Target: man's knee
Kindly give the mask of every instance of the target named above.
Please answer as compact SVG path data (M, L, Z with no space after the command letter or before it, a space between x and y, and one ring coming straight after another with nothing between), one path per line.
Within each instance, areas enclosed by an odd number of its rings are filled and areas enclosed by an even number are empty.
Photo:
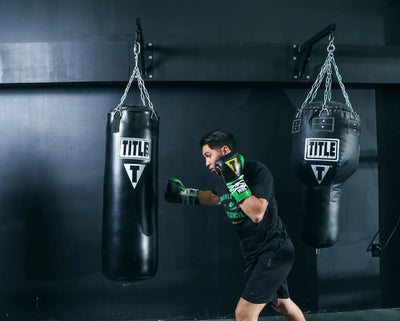
M260 313L263 308L264 308L265 304L254 304L247 301L241 298L238 303L235 310L235 317L237 321L253 321L257 320Z
M249 315L247 309L243 308L243 307L238 305L235 310L235 317L237 321L249 320L248 319Z
M278 301L277 305L273 307L275 311L283 315L289 315L293 313L293 307L294 309L293 302L290 300L292 299L278 299Z

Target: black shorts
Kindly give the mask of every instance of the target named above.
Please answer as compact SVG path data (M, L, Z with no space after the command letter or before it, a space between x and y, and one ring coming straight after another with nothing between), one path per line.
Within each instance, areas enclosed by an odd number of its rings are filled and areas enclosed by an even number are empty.
M289 292L286 279L292 267L294 260L294 248L290 239L288 239L279 244L274 252L267 251L260 254L257 260L249 270L248 273L248 279L242 294L242 298L249 302L257 304L270 303L277 306L277 298L289 298Z

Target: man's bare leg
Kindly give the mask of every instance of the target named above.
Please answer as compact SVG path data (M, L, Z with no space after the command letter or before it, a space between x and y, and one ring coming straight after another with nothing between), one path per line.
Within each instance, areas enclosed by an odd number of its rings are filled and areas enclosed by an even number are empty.
M278 302L276 306L272 308L274 308L274 310L283 315L290 321L305 321L305 319L304 315L300 309L290 298L286 299L279 299L278 297Z
M240 298L235 311L235 316L237 321L257 321L259 316L259 315L265 306L266 305L265 303L261 304L257 304L251 303L242 298Z

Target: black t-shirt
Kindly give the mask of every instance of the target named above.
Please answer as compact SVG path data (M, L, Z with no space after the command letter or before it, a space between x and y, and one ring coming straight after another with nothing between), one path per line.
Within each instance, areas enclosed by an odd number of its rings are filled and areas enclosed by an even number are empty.
M255 197L267 199L268 203L267 209L261 222L255 223L242 211L236 201L231 195L221 176L216 175L212 191L214 194L218 195L225 212L230 221L237 229L243 254L245 259L248 264L252 263L259 254L266 251L274 251L278 243L283 241L289 238L284 224L278 214L277 204L274 193L274 181L271 173L265 165L257 161L246 160L243 170L244 180Z

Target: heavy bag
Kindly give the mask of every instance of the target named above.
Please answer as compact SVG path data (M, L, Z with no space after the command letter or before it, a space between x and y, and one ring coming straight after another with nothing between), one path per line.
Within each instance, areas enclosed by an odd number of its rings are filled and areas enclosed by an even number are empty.
M148 107L126 106L122 105L120 109L114 109L109 112L106 133L106 151L104 183L103 223L102 246L102 261L103 273L108 279L117 281L130 282L140 281L154 276L157 270L158 252L157 210L158 204L158 119L156 113Z
M302 232L302 240L307 244L317 249L331 246L335 244L338 238L340 198L343 184L358 168L359 160L359 149L360 120L358 115L346 105L332 101L328 101L323 109L323 102L313 102L308 104L297 113L292 125L292 147L291 162L301 180L305 185L305 208Z

